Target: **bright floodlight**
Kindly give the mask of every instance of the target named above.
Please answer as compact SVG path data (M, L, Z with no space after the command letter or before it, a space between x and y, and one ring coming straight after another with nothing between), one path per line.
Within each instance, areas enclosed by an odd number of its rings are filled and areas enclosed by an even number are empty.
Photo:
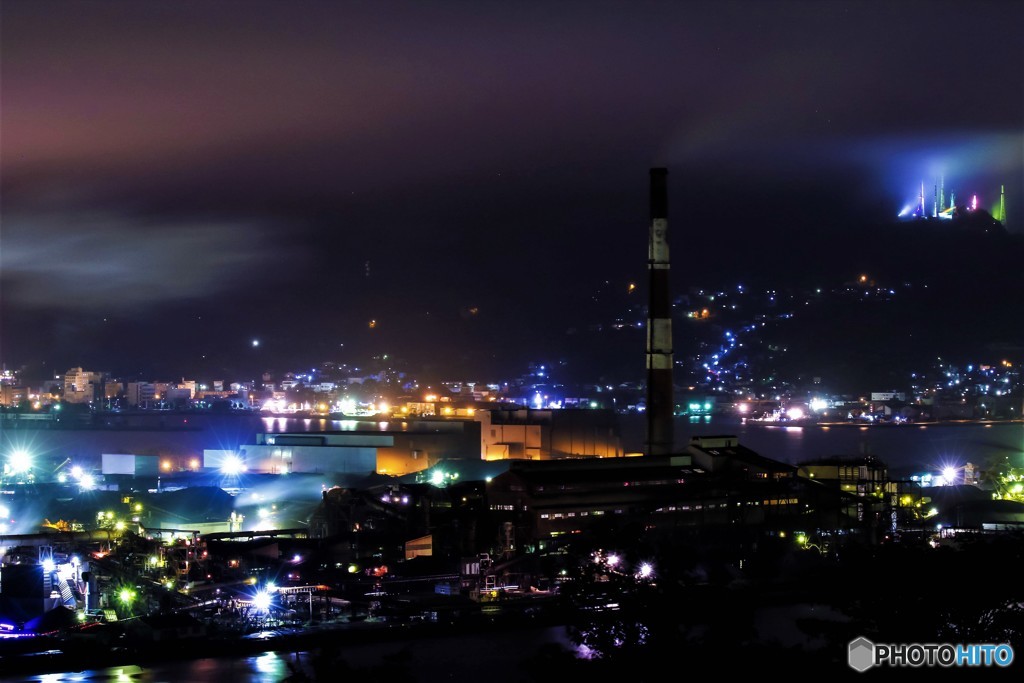
M438 469L433 472L431 476L431 483L436 486L440 486L444 482L445 476L444 472Z
M942 474L948 485L952 485L955 480L957 476L957 470L952 467L945 467L942 472Z
M236 476L247 469L243 461L237 455L227 455L222 462L220 470L222 474L229 476Z
M794 420L798 420L804 418L804 411L800 408L794 407L787 410L786 414L789 419Z
M12 452L9 458L9 462L10 470L15 474L28 471L33 467L33 458L25 449L19 449Z
M84 469L80 466L76 465L71 468L71 476L77 480L82 478L84 474Z
M48 558L43 560L42 564L43 568L46 573L51 573L56 570L56 565L53 559Z
M641 578L650 578L653 573L653 566L649 563L645 562L641 564L639 570L639 574Z
M253 596L252 603L256 610L262 612L268 611L271 604L271 598L270 594L264 591L259 591Z
M606 561L609 567L613 567L617 565L620 559L618 555L614 554L607 555Z
M83 490L87 490L92 489L95 485L95 479L93 475L89 474L83 474L80 479L80 485Z
M810 403L810 407L812 411L819 412L825 410L828 406L827 401L819 398L813 399Z

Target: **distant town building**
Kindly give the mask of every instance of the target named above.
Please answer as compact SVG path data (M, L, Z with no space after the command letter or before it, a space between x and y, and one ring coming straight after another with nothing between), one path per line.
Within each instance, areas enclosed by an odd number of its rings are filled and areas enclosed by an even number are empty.
M66 372L64 378L64 400L69 403L75 403L86 404L91 402L96 398L97 388L103 383L102 373L85 371L80 367L73 367Z
M0 384L0 405L13 407L18 405L21 401L27 399L27 392L25 388L20 386L16 386L9 384Z
M156 385L146 382L128 382L126 392L126 400L129 406L138 407L144 407L156 399Z
M109 399L113 399L120 396L124 389L124 382L108 380L104 382L104 398Z

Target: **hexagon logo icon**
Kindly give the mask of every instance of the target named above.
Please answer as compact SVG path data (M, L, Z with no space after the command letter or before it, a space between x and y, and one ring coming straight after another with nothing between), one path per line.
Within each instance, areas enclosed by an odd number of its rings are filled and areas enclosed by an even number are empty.
M848 663L850 667L859 672L865 671L873 666L874 662L874 644L862 636L849 643L848 650Z

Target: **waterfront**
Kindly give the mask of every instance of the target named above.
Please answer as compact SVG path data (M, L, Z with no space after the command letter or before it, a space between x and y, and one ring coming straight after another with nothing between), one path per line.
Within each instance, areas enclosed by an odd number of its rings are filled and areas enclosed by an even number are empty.
M485 671L489 683L515 683L540 680L529 668L531 658L553 648L574 649L564 626L544 626L480 633L346 644L344 634L340 633L330 647L333 681L348 675L373 675L381 680L432 681L445 680L471 680ZM14 677L2 676L0 680L21 683L107 682L124 683L179 683L183 681L222 681L234 683L276 683L287 680L303 681L301 671L313 681L315 661L318 651L269 651L250 655L215 657L162 662L144 665L126 662L122 665L75 671L39 673Z
M741 444L763 455L791 464L829 456L873 455L886 462L895 473L907 473L949 464L961 466L968 462L983 466L1008 455L1016 466L1024 465L1024 422L1001 423L961 422L866 426L847 424L828 426L809 424L800 426L766 423L744 422L732 416L716 416L694 420L683 416L675 419L675 442L678 450L684 450L692 435L736 435ZM20 428L0 430L3 446L28 448L57 462L69 456L77 462L99 464L102 453L165 453L188 457L201 455L204 449L235 449L254 442L258 432L353 430L377 423L319 418L274 417L188 413L153 415L127 429L119 429L116 424L85 429ZM645 416L632 414L619 416L624 452L643 451Z
M1024 453L1024 423L945 423L868 426L847 425L823 426L812 424L799 426L765 423L744 423L735 418L714 417L697 421L678 417L675 424L677 448L684 448L692 435L736 435L741 444L765 456L791 464L814 459L835 456L873 455L887 464L894 474L900 475L949 465L962 466L968 462L982 466L1007 456L1019 467ZM642 449L644 424L642 417L625 416L622 423L624 445L627 451Z

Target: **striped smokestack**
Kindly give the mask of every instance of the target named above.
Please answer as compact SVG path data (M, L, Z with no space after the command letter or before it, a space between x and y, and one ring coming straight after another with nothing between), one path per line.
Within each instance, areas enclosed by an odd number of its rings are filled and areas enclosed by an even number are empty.
M647 376L647 455L663 455L671 453L674 447L673 432L674 399L673 382L673 358L671 324L671 307L668 278L670 265L669 256L667 218L667 168L651 168L650 173L650 201L651 221L649 237L649 301L646 356Z

